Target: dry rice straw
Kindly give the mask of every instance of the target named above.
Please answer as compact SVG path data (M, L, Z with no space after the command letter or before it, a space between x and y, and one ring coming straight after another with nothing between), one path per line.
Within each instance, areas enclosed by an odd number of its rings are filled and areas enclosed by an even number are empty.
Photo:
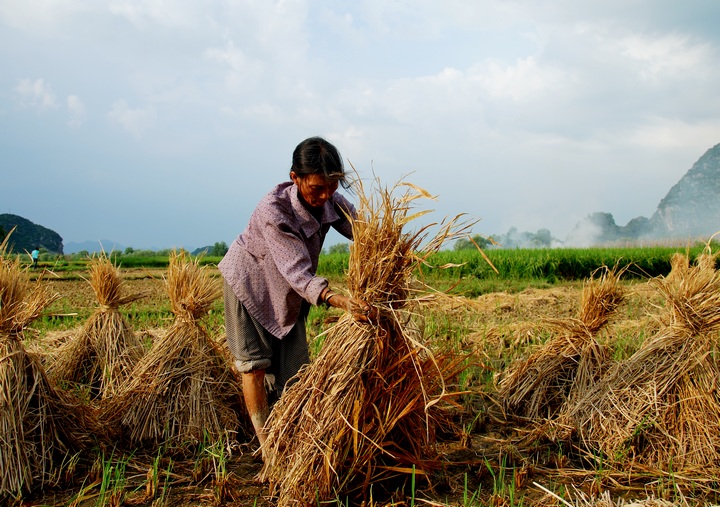
M379 312L379 320L370 324L357 322L347 313L327 333L326 341L316 360L301 371L296 382L285 392L272 411L268 422L269 434L263 448L267 457L260 477L271 482L271 490L280 506L310 503L351 496L356 499L366 499L371 487L378 496L389 479L407 477L414 471L419 477L437 465L437 453L434 447L434 431L445 415L438 404L447 395L445 381L457 372L458 365L445 356L434 354L426 347L413 315L415 294L412 285L412 273L419 264L464 226L457 224L458 217L442 225L440 233L428 240L428 225L413 235L403 231L406 224L426 212L410 213L415 199L431 197L426 191L404 182L391 189L377 189L372 198L365 194L362 184L358 182L359 209L354 224L347 283L350 296L370 302ZM406 192L398 197L392 195L402 189Z
M52 483L58 472L57 462L67 454L81 449L89 442L90 413L71 396L55 388L47 376L39 357L26 351L23 342L23 332L26 326L41 315L42 311L57 298L57 294L51 294L40 278L32 283L25 269L21 268L19 257L11 258L6 253L8 235L0 246L0 501L20 498L22 494L36 486Z
M716 475L720 448L720 401L718 397L718 383L717 340L720 327L720 276L714 267L716 258L705 254L692 267L687 258L673 258L673 270L669 276L650 281L666 299L665 314L661 320L665 325L658 333L643 343L639 350L626 361L615 365L592 390L579 400L571 413L585 445L592 452L602 452L608 461L627 467L635 464L675 471Z
M191 447L204 441L214 442L229 433L247 432L247 423L241 427L240 417L243 413L239 407L240 384L229 359L220 346L209 336L198 320L206 315L221 292L220 286L204 267L199 265L198 259L193 260L184 252L173 252L169 264L166 285L175 319L170 328L158 338L151 349L140 361L120 394L111 400L104 412L108 419L114 421L122 428L125 440L131 444L170 445L178 448Z
M102 254L92 258L89 265L89 282L96 296L99 306L88 319L79 333L63 343L54 354L55 358L48 367L48 374L59 382L68 382L90 387L91 397L103 399L117 393L144 353L143 345L123 315L119 312L119 307L141 298L145 294L122 295L123 280L120 271L106 255Z
M531 419L555 417L571 397L576 397L594 384L601 375L608 359L608 350L597 342L596 335L605 325L623 298L622 289L618 283L623 270L603 268L599 280L593 276L584 284L578 319L544 319L561 332L539 348L525 360L516 362L503 374L498 383L498 397L501 405L507 413Z

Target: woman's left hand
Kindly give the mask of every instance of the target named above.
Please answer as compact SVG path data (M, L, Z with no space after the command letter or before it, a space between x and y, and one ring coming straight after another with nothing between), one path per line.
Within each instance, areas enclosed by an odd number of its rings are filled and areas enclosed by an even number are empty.
M334 307L341 308L353 315L353 317L356 321L372 323L377 321L378 313L377 309L362 299L351 298L337 293L332 293L332 296L328 299L326 299L326 303Z
M348 298L349 304L346 310L351 313L356 321L372 323L377 322L378 310L365 301L360 299Z

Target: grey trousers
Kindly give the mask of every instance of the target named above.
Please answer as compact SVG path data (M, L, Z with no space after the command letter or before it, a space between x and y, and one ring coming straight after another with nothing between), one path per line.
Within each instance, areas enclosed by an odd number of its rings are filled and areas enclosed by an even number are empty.
M309 304L304 303L297 322L288 334L281 339L274 336L261 326L238 299L229 285L224 281L224 296L225 324L228 345L235 359L235 366L241 374L264 368L268 380L273 384L278 396L293 382L293 378L304 364L309 363L309 356L305 325Z

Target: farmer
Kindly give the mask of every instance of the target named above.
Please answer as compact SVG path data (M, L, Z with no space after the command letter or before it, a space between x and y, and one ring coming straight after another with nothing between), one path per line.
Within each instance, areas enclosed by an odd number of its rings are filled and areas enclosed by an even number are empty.
M225 321L228 345L236 360L235 365L241 374L244 400L260 444L266 440L267 431L264 427L269 414L269 394L281 395L291 379L309 359L305 322L310 306L324 304L346 310L362 321L366 321L371 308L365 301L349 298L331 290L326 279L316 276L316 269L326 235L331 227L352 240L352 230L347 215L354 216L355 207L336 191L339 185L348 186L341 156L335 147L323 138L314 137L302 141L293 152L290 180L275 186L257 205L246 228L232 244L218 266L224 280Z
M32 251L31 253L32 265L33 269L38 267L39 251L39 247L35 247Z

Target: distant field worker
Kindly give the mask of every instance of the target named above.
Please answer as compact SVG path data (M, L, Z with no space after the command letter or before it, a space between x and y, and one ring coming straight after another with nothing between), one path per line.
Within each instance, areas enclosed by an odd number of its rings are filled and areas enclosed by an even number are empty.
M37 247L33 249L31 253L32 265L33 269L38 267L39 251L39 247Z
M324 303L350 312L359 320L366 320L371 308L365 301L349 298L331 290L326 279L316 276L319 257L330 226L349 239L353 239L351 225L346 215L355 216L355 207L337 191L339 184L348 189L343 163L337 148L322 138L314 137L302 141L293 151L290 180L275 186L257 205L246 228L232 244L218 266L224 280L225 321L228 345L236 360L235 365L241 374L244 399L260 444L264 442L268 432L264 428L270 410L269 393L281 395L290 380L309 359L305 322L310 306Z

